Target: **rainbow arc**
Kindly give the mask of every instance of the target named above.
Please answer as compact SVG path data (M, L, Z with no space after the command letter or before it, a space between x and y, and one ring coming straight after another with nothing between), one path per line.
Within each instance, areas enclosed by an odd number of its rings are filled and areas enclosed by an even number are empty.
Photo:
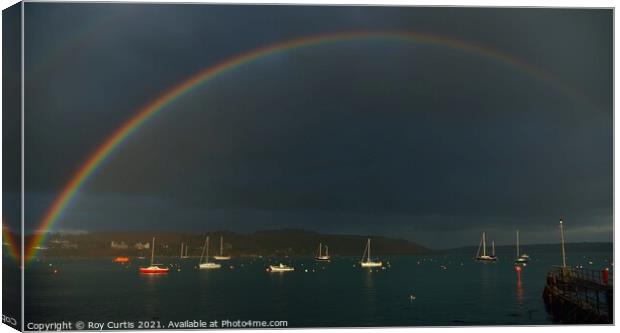
M468 42L428 33L390 31L386 32L375 32L361 31L318 35L300 38L277 43L256 49L232 57L214 66L205 69L190 77L179 85L173 87L146 105L133 116L114 131L80 166L55 199L46 212L30 243L25 250L25 259L29 262L36 254L36 249L45 239L46 231L51 229L61 217L78 192L109 156L152 118L165 110L178 99L186 95L199 86L215 79L231 71L260 59L276 54L296 49L312 47L336 42L363 40L392 40L401 42L427 44L445 47L490 58L501 63L519 68L540 80L551 83L564 93L577 94L574 90L560 84L555 84L554 79L548 74L532 66L506 54Z

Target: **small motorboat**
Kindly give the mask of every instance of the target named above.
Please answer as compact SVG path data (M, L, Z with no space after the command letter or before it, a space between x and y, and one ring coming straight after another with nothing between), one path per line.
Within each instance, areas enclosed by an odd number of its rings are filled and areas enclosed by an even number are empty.
M114 257L113 262L118 263L126 263L130 262L130 261L129 257L121 256L119 256L115 258Z
M294 271L294 268L290 266L280 263L279 265L270 265L269 267L269 271L274 272L285 272Z

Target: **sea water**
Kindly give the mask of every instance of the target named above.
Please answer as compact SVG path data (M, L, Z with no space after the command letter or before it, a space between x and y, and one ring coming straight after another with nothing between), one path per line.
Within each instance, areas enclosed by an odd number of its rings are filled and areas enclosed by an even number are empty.
M514 249L506 247L498 249L499 262L485 263L473 261L473 251L466 250L432 255L408 256L381 256L378 248L376 254L384 263L384 268L364 269L359 266L357 257L333 257L331 263L316 262L309 258L237 258L222 262L222 268L217 270L200 270L196 268L199 259L162 258L158 261L172 268L166 275L145 275L138 272L139 266L148 266L149 259L133 259L130 265L114 264L111 259L41 259L26 266L26 322L81 321L87 322L158 321L166 328L170 321L201 320L206 322L228 320L287 321L289 327L427 326L492 325L530 325L551 324L552 320L546 312L542 296L546 275L554 266L561 263L559 247L530 247L531 260L518 277L513 265ZM567 256L571 265L597 270L607 267L613 269L611 243L589 247L582 245ZM274 273L266 271L267 266L281 262L294 266L295 272Z

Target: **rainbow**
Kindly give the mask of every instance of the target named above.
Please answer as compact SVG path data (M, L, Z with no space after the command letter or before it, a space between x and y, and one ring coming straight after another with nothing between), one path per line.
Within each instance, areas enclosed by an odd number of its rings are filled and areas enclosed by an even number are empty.
M14 234L10 229L7 223L3 220L2 227L2 239L3 245L8 251L9 256L16 261L20 261L21 256L20 251L21 247L19 247Z
M290 50L344 41L367 40L391 40L441 46L487 57L502 63L522 69L539 79L550 83L554 81L550 75L532 66L506 54L474 44L442 36L427 33L391 31L385 32L374 32L360 31L317 35L290 40L258 48L235 56L214 66L205 69L190 77L179 85L173 87L146 105L118 128L90 155L64 187L62 191L55 199L44 215L42 220L25 252L26 261L31 260L36 254L36 247L41 245L44 240L46 233L61 217L63 213L82 187L109 156L113 152L134 133L140 129L147 121L198 86L215 79L239 67L265 57ZM555 84L561 90L574 94L574 90Z

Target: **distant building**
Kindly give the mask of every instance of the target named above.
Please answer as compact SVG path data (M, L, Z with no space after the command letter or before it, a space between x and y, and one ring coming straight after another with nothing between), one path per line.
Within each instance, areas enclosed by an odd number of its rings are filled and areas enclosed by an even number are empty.
M128 249L128 245L124 242L122 241L120 242L112 241L110 246L112 249L119 250L124 250Z
M70 241L62 239L55 239L50 242L54 248L69 249L77 249L78 247L79 246L75 243L71 243Z
M61 248L64 249L78 249L78 245L79 244L73 243L68 242L66 243L61 244Z
M139 243L134 244L134 248L138 250L146 250L150 249L150 243L143 243L137 242Z

